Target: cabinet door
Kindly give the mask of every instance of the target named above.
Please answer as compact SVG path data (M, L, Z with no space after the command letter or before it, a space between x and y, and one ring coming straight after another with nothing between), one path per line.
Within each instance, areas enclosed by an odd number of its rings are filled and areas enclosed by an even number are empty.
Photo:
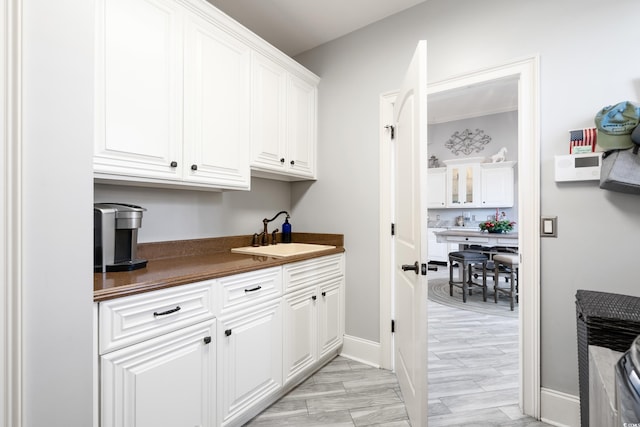
M214 319L158 337L101 356L101 427L142 427L215 426L214 400L215 382L215 321Z
M319 358L336 349L343 343L344 327L344 320L343 316L344 310L344 298L343 291L344 278L343 276L327 282L319 286L318 306L318 322Z
M218 409L219 425L235 425L238 417L279 390L282 385L282 299L275 300L243 312L218 318Z
M446 208L446 183L447 181L446 168L433 168L428 170L427 193L428 203L427 201L427 208Z
M255 169L274 171L283 173L287 170L286 155L286 98L287 74L284 68L262 55L254 52L252 59L252 103L251 107L252 113L251 136L251 166Z
M514 204L514 171L512 166L506 167L482 167L482 207L512 207Z
M316 306L318 299L317 287L313 286L286 295L284 305L283 364L284 380L286 384L308 368L316 361L317 347L317 313Z
M184 107L185 112L184 153L184 181L212 184L219 188L248 189L250 184L249 155L250 50L248 46L228 35L208 21L190 13L186 18L185 81Z
M288 127L287 143L288 153L285 160L291 174L315 179L316 137L316 100L317 88L294 76L289 76L287 95L288 99L287 107Z
M437 242L437 237L434 232L444 231L444 228L428 228L428 257L430 261L448 262L449 247L448 243L441 243Z
M182 105L182 40L181 15L174 1L162 0L97 0L96 41L96 93L95 97L96 135L94 145L94 171L100 174L133 176L174 180L181 177Z
M479 164L468 163L470 164L460 164L447 167L447 207L476 207L481 206L480 200L481 184L481 173Z

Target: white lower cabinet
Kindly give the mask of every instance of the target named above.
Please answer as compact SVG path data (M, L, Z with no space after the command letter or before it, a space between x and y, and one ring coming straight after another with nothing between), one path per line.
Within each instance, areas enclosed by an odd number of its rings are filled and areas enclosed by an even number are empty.
M428 228L428 257L429 261L444 262L448 262L448 253L457 250L457 245L452 245L446 242L442 243L438 242L435 233L438 232L445 231L448 229L442 228Z
M282 388L282 300L278 299L244 311L218 318L218 417L220 426L241 425L248 413L253 415L264 407L259 405Z
M215 394L215 359L216 355L215 332L215 318L188 327L105 354L100 357L101 385L101 426L138 427L215 426L215 406L211 404Z
M316 360L317 348L317 326L318 322L315 302L313 298L317 298L317 290L315 286L297 291L285 296L284 315L284 341L285 348L283 353L284 381L288 383L299 376L303 372L312 366Z
M344 329L344 254L337 254L181 286L114 299L98 303L95 346L97 353L96 377L101 427L241 426L259 413L337 354L343 341Z
M343 343L344 327L344 281L343 254L309 260L284 266L285 289L294 289L285 294L284 335L284 346L283 357L285 385L300 379L308 369L340 347Z
M340 276L319 286L318 316L319 322L318 329L319 341L319 360L336 349L343 344L344 328L344 276Z

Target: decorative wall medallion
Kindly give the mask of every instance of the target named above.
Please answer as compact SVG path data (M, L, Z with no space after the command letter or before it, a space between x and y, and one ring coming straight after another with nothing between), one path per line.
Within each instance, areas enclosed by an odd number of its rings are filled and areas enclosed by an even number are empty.
M453 154L458 155L461 153L468 155L474 152L479 152L484 150L484 146L488 144L492 140L490 136L486 135L483 130L477 129L473 131L466 129L461 132L456 131L445 144L445 147L449 149Z

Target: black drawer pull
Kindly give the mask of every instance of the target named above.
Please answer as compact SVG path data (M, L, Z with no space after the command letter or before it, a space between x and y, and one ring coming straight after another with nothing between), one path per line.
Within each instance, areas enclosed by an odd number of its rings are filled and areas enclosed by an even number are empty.
M318 296L314 295L310 298L315 301L317 298L317 297Z
M324 291L320 294L324 297L326 297L326 291Z
M203 339L205 345L206 344L210 344L212 340L210 336L208 336Z
M243 290L245 291L245 293L258 291L259 290L261 289L261 285L259 285L253 288Z
M232 334L232 330L231 329L227 329L226 331L225 329L225 334L227 337L231 335Z
M168 310L167 311L158 313L159 312L154 312L153 314L155 317L167 315L177 312L182 309L180 308L182 307L178 306L176 308Z

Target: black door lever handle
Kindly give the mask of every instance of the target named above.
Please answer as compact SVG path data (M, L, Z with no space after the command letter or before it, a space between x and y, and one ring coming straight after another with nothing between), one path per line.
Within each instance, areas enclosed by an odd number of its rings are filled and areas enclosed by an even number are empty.
M419 265L417 261L412 265L408 265L406 264L401 266L401 267L403 271L408 271L413 270L417 276L419 273Z

